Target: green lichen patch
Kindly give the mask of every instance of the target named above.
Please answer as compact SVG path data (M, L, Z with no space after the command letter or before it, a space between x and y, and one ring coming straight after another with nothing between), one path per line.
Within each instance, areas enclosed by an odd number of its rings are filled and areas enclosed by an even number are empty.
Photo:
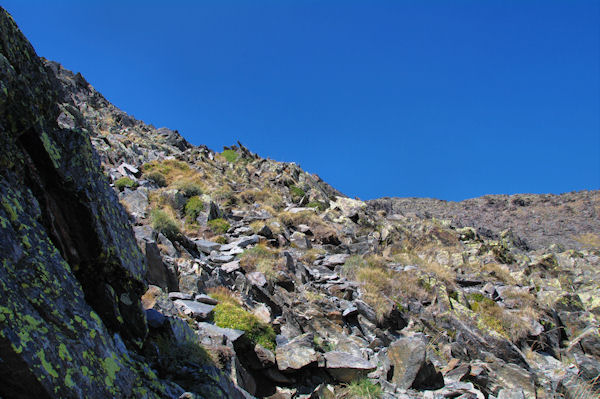
M52 162L55 168L58 169L60 165L61 153L60 151L50 137L43 131L40 136L42 143Z

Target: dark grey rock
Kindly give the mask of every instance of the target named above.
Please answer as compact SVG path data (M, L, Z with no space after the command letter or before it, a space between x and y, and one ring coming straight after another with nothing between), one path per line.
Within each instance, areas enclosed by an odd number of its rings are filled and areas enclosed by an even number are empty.
M180 299L181 300L191 300L193 299L193 295L189 293L177 292L169 292L168 295L169 299L174 300Z
M361 357L358 357L349 353L337 351L332 351L324 353L325 362L325 366L328 372L338 381L348 383L365 376L371 371L376 370L376 365Z
M221 244L205 240L198 239L200 240L194 240L194 242L199 251L205 253L205 254L209 254L213 251L219 251L221 247Z
M205 294L198 294L196 295L195 295L194 299L198 302L204 303L210 305L217 305L219 301Z
M244 335L244 331L233 329L219 327L213 324L205 322L197 322L198 330L198 334L202 336L202 335L206 335L217 339L221 343L219 344L224 344L223 340L224 341L223 337L225 337L229 342L234 343Z
M221 270L222 270L227 273L232 273L236 271L241 269L239 261L235 260L236 261L229 262L221 265Z
M148 309L144 312L146 313L146 318L149 326L153 328L159 328L164 325L166 321L166 317L159 312L153 309Z
M209 208L207 216L208 220L209 221L221 218L223 218L224 214L223 213L219 207L215 202L211 201L209 205Z
M198 320L205 320L209 318L212 314L213 310L215 306L193 301L189 300L175 300L174 303L183 313L192 317Z
M338 265L343 265L347 259L350 255L346 254L334 254L336 255L331 255L324 258L322 262L322 265L327 267L332 268Z
M129 214L133 216L134 218L141 219L146 217L149 204L147 194L145 189L140 188L136 190L126 190L119 195L121 203L123 203L125 207Z
M299 336L293 339L284 345L276 347L276 357L278 369L285 372L298 370L311 364L317 362L317 354L313 347L313 334L308 333Z
M214 251L209 255L209 260L215 263L219 263L221 264L228 263L234 260L234 256L232 255L223 254L215 251Z
M257 233L260 236L264 237L268 239L272 239L273 237L273 233L269 226L265 224Z
M426 361L426 346L421 338L406 337L399 339L391 344L388 349L388 356L394 368L392 379L393 383L397 384L399 388L406 389L411 387L419 371Z

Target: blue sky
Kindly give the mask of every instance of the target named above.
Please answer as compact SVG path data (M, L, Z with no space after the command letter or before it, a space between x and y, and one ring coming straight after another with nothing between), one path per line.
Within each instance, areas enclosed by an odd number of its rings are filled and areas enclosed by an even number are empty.
M315 173L347 195L368 199L384 196L412 196L459 200L487 194L553 193L600 188L600 2L567 0L437 1L184 1L173 5L157 1L42 1L4 0L1 5L9 11L41 56L61 62L66 68L81 72L106 98L125 111L146 122L179 130L192 144L205 144L217 151L239 140L257 154L281 161L296 161L307 171Z

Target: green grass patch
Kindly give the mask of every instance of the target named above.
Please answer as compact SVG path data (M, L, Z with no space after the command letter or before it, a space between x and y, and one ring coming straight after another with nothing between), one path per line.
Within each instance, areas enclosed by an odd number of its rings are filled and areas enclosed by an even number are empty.
M222 218L217 218L219 219L214 219L210 221L207 223L212 232L216 234L224 234L229 230L230 226L230 225L226 220Z
M194 222L204 209L204 203L199 196L192 196L186 203L185 208L185 212L187 220L191 223Z
M303 198L305 195L305 191L295 185L291 185L289 188L291 196L292 196L292 200L296 202Z
M115 186L115 187L119 189L119 191L123 191L126 188L134 188L138 186L138 184L130 178L126 177L122 177L114 182Z
M228 150L224 150L221 154L227 161L231 163L235 163L238 159L239 158L239 154L235 151L230 149L226 149Z
M181 232L178 226L176 221L164 211L160 209L156 209L151 211L150 216L152 227L166 236L169 240L174 241L178 240L181 235Z
M255 344L259 344L268 349L275 350L275 338L276 334L271 326L262 322L253 314L245 310L240 306L230 301L226 302L220 302L214 309L214 321L216 325L225 328L230 328L245 331L246 335L251 342Z
M146 174L145 175L146 179L153 182L159 187L166 187L167 185L167 181L165 176L161 173L157 171L153 171Z
M311 208L315 208L320 212L322 212L328 209L329 205L325 203L320 201L310 201L306 206Z

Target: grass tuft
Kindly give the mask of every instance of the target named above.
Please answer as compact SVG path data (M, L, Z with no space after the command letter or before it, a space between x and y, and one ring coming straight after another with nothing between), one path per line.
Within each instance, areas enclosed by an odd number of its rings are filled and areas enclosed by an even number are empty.
M218 219L214 219L210 221L207 223L212 232L219 235L220 234L224 234L229 230L230 226L230 225L225 219L219 218Z
M276 334L271 326L260 321L256 316L242 308L239 304L233 303L232 300L218 303L214 309L214 321L217 326L245 331L247 336L252 343L259 344L268 349L275 350L275 338Z
M157 171L153 171L146 174L145 175L146 179L153 182L159 187L166 187L167 185L167 181L165 176L161 173Z
M155 209L151 211L150 216L152 227L166 236L169 240L174 241L178 240L181 236L181 232L175 220L170 216L162 209Z
M130 178L126 177L122 177L114 182L115 186L119 191L123 191L126 188L133 188L137 187L137 183Z
M346 385L343 389L340 398L345 399L377 399L381 398L382 394L382 390L380 386L373 383L369 378L363 378Z
M240 261L240 265L246 272L259 271L263 273L269 278L274 277L279 256L278 252L269 248L262 244L259 244L251 248L245 250L239 257Z
M189 223L193 223L196 219L201 213L204 209L204 203L199 196L192 196L186 203L185 208L185 212L187 219Z

